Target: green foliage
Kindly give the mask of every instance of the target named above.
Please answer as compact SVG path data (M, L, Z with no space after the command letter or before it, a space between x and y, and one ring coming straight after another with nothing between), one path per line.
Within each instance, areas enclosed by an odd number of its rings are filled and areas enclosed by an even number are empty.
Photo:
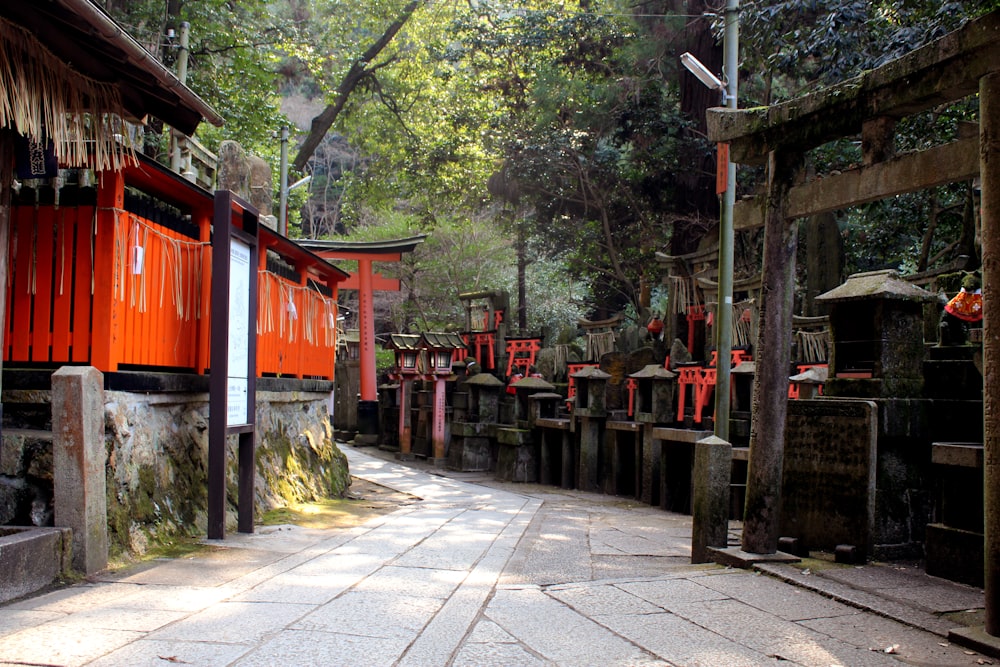
M183 20L191 24L187 85L214 108L226 121L221 129L203 122L196 136L213 152L222 140L237 140L246 150L269 160L277 183L279 144L274 134L289 122L280 112L279 84L282 76L280 70L286 53L297 50L298 41L303 38L291 17L276 11L276 5L265 0L246 0L236 3L225 0L188 0L167 2L163 0L128 0L109 4L108 10L135 37L169 66L174 68L179 52L178 28ZM174 29L175 38L167 38L167 28ZM176 7L176 14L168 13L171 7Z
M957 28L970 19L1000 7L998 0L964 0L941 2L917 0L867 2L863 0L785 0L777 1L753 0L741 4L741 50L744 57L742 71L756 73L741 91L741 106L771 103L807 92L816 85L828 85L854 76L896 58Z
M998 0L969 0L942 3L914 0L899 2L862 2L858 0L818 0L804 3L788 0L780 2L754 1L741 5L741 37L744 72L754 72L741 89L742 106L773 103L852 77L911 51L982 14L1000 7ZM846 211L843 222L847 260L846 273L890 267L906 272L921 271L961 256L969 257L969 269L979 265L971 204L967 206L970 184L955 184L942 188L903 195ZM959 122L977 120L978 102L974 97L901 120L894 130L896 152L918 150L957 139ZM817 174L857 167L862 160L859 137L851 137L826 144L810 152L810 162Z

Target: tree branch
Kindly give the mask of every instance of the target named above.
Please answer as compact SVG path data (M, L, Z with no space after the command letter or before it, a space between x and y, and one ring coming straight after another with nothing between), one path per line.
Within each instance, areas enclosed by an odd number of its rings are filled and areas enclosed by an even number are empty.
M312 122L310 132L292 163L295 168L301 171L344 107L349 96L363 79L370 75L374 69L367 67L387 46L419 7L425 4L426 0L411 0L403 9L395 21L389 25L381 37L368 48L352 65L335 92L334 102L326 107Z

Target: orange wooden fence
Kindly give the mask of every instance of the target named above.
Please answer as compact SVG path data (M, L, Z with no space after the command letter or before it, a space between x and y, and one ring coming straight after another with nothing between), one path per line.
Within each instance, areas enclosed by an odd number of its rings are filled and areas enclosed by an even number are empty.
M267 270L260 272L258 285L257 364L259 373L287 377L332 378L336 347L336 304L332 297L324 296L314 284L296 284Z
M8 257L10 270L6 287L9 310L3 339L4 361L70 363L87 363L90 357L91 313L91 285L93 254L91 241L94 224L95 206L78 207L22 206L13 209Z
M208 329L211 317L207 286L211 278L211 250L208 239L208 219L196 212L192 225L172 225L182 232L123 209L123 180L111 177L104 187L119 188L118 193L99 192L99 206L20 205L12 207L12 230L9 243L8 310L3 337L3 358L6 366L22 364L50 367L66 364L90 364L102 371L149 370L204 373L208 368ZM260 267L257 375L332 379L336 349L336 284L319 287L320 281L331 281L345 275L286 239L267 231L270 253L289 253L292 279Z

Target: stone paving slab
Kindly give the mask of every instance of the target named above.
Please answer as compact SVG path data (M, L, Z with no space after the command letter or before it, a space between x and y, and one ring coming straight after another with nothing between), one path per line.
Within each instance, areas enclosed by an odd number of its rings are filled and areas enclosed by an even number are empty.
M485 616L518 639L533 652L553 664L603 667L607 665L665 666L669 664L584 616L544 594L537 586L502 587L497 590Z
M234 667L273 667L277 665L293 665L297 667L329 667L337 665L356 667L385 667L393 664L398 655L406 648L406 639L364 636L316 631L287 630L266 642L254 651L233 663Z
M168 626L147 635L150 639L165 640L188 640L196 636L200 641L253 645L273 633L299 620L313 609L312 605L280 603L244 602L224 601L205 610L198 612Z
M842 603L866 610L878 615L894 619L904 624L933 633L942 637L947 637L949 630L954 627L954 622L898 600L882 597L875 593L856 588L832 578L805 574L799 568L782 564L762 564L755 567L768 574L810 590L818 592ZM871 578L876 573L866 576Z
M524 511L514 517L498 536L491 547L471 571L456 591L445 603L441 610L430 622L399 662L399 667L444 664L456 651L474 623L480 616L498 582L500 575L510 560L529 523L541 504L535 500L525 503Z
M16 663L32 665L83 665L112 651L143 638L146 634L141 632L93 628L81 633L78 626L70 629L60 619L0 637L0 660Z
M876 651L892 650L894 654L911 664L950 666L985 664L978 662L982 656L970 656L963 648L930 633L920 631L887 618L860 613L852 615L802 621L804 626L853 645L863 650Z
M127 569L120 576L110 575L101 578L101 580L137 584L174 584L180 582L190 586L216 586L228 582L281 559L282 553L261 549L219 549L200 554L195 558L159 559Z
M140 639L91 662L87 663L87 667L161 667L174 664L182 665L187 664L202 667L227 667L249 650L246 645L197 641L172 641Z
M773 667L776 663L775 659L731 641L708 629L667 612L660 611L659 613L634 616L624 615L600 615L593 618L604 626L672 664L694 667Z
M784 620L738 601L727 599L718 601L696 602L673 605L671 611L678 616L692 623L710 629L729 640L779 661L788 661L802 665L840 665L853 667L899 665L892 656L866 651L860 651L854 646L829 637L793 622Z
M793 621L858 614L857 609L802 588L790 586L776 579L756 573L749 576L728 576L706 577L699 580L700 584L757 609L771 613L784 620Z

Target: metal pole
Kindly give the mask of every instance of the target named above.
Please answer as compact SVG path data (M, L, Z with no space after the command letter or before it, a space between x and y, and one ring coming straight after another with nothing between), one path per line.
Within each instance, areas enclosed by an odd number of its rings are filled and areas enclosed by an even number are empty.
M730 407L733 289L734 239L733 213L735 202L736 178L736 165L727 158L727 172L726 187L721 204L718 271L718 311L716 321L716 347L717 353L716 374L715 435L722 440L729 442L730 418ZM725 12L724 53L724 74L727 86L724 102L729 109L737 109L738 57L738 0L728 0Z
M281 234L287 236L287 214L288 194L289 190L288 185L288 148L289 130L287 126L281 128L280 167L280 190L279 213L279 230Z

